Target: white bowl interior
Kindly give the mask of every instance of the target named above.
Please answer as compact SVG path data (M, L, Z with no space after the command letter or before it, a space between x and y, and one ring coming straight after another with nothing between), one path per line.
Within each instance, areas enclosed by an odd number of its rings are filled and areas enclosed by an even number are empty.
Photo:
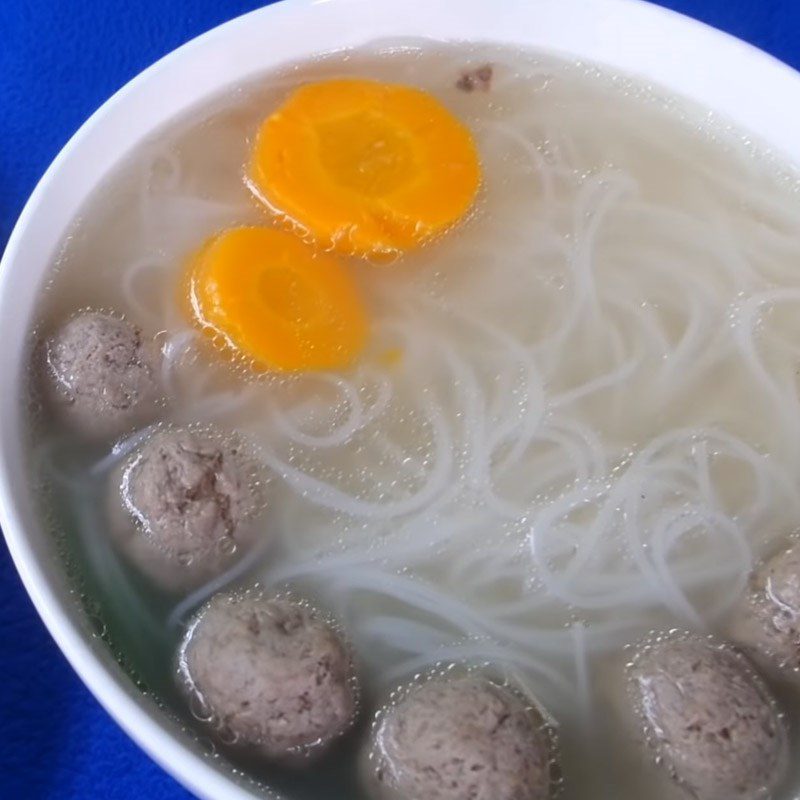
M411 36L439 39L495 41L543 48L583 60L597 61L661 85L704 105L746 129L795 162L800 162L800 114L785 111L800 108L800 75L757 50L691 20L637 0L458 0L457 14L452 0L286 0L227 24L179 49L135 79L104 105L69 142L38 185L13 232L0 267L0 373L5 377L0 388L0 521L19 572L41 616L70 662L101 703L149 754L198 796L208 798L249 798L252 792L233 783L186 743L151 701L142 698L106 649L83 624L49 540L40 526L23 465L23 411L20 401L26 345L37 293L77 208L129 149L165 122L210 95L276 65L322 52L359 45L375 39Z

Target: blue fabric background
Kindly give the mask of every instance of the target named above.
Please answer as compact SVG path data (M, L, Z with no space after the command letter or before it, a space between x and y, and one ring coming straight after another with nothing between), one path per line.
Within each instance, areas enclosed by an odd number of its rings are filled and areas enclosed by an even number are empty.
M228 19L265 4L264 0L0 0L0 245L2 249L27 196L50 161L81 123L113 92L155 60L182 43ZM151 800L176 800L190 796L140 752L113 723L77 679L46 633L22 588L4 546L0 544L0 798L11 800L94 800L127 800L144 796ZM696 17L754 43L796 67L800 67L800 2L796 0L661 0L661 4Z

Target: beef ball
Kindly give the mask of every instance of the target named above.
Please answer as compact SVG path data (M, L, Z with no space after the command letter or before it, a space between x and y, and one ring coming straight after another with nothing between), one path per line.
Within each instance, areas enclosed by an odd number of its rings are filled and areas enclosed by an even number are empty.
M644 647L631 666L630 679L635 698L643 716L648 739L663 764L680 784L700 800L753 800L763 797L784 778L787 765L787 731L774 699L752 670L745 658L730 648L704 638L668 638Z
M752 656L765 666L773 666L790 673L800 673L800 545L796 545L773 556L754 571L750 578L747 590L731 616L730 636L748 650Z
M435 678L411 690L401 701L384 712L374 729L371 756L372 779L377 795L388 800L543 800L552 797L552 748L550 734L540 714L514 692L480 676L464 676L452 678Z
M184 687L195 702L201 703L222 739L255 749L268 758L291 761L319 753L354 725L358 704L358 692L351 656L340 635L319 613L304 605L285 599L267 599L255 593L240 595L218 594L204 607L190 627L179 653L179 669Z
M85 312L72 318L44 342L46 395L53 406L81 433L92 436L109 436L118 434L154 412L159 396L157 375L158 353L153 344L145 340L140 329L127 321L105 313Z
M255 535L252 519L259 506L259 494L252 468L238 438L211 431L167 430L153 435L112 478L111 514L113 533L124 552L138 567L165 586L182 588L217 574L252 545Z

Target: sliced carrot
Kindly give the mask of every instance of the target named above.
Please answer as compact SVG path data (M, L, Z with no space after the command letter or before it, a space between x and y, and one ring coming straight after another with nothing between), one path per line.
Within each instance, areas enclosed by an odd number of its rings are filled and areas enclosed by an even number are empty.
M338 79L309 84L297 89L277 111L264 121L258 133L249 169L251 187L272 209L308 230L321 244L349 254L370 255L393 254L416 246L447 229L466 214L473 202L480 183L480 165L471 132L431 94L412 87L361 79Z
M186 289L193 322L232 354L249 360L259 369L282 371L320 370L341 368L353 361L365 344L368 326L364 306L351 276L334 256L317 252L292 234L266 227L240 227L223 232L206 243L188 267Z

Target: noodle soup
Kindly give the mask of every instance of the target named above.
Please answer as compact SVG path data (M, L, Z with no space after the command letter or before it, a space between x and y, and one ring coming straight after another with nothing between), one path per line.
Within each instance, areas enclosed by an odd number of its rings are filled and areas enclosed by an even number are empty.
M621 676L641 638L674 628L724 636L756 563L791 544L800 514L797 373L800 234L796 177L736 130L676 98L594 66L491 45L449 46L396 41L293 66L218 97L140 146L80 211L41 300L37 341L84 309L125 316L160 353L155 373L163 394L153 411L110 443L88 438L56 414L31 414L31 447L43 500L98 628L137 679L201 737L208 735L175 681L175 654L198 609L219 592L287 593L331 614L353 651L363 694L361 720L309 771L265 762L213 737L209 755L271 782L293 797L367 798L362 753L371 713L387 704L391 691L443 670L485 670L536 701L556 734L562 797L672 798L680 792L630 730ZM281 225L254 188L248 168L261 123L299 87L349 76L423 88L460 121L473 137L482 175L476 199L463 218L407 250L340 255L369 318L363 351L341 368L278 372L224 356L187 317L184 275L204 242L230 228ZM189 430L239 436L254 494L250 538L213 573L185 582L149 575L109 530L122 473L154 431ZM301 226L295 235L314 244L314 231Z

